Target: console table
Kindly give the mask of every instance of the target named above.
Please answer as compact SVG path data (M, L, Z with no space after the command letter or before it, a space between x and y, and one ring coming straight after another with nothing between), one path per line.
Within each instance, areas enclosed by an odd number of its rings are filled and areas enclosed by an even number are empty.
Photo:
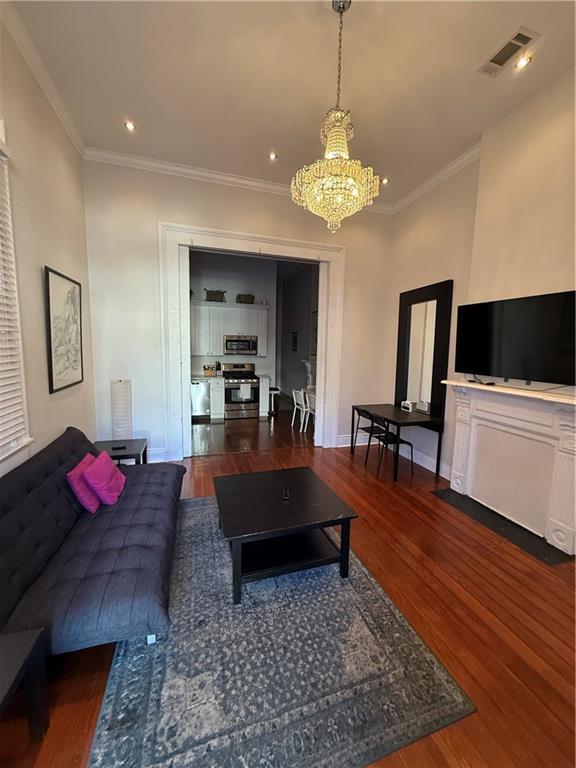
M399 450L399 443L402 427L409 427L420 426L438 433L436 465L436 477L439 477L444 422L443 418L416 411L404 411L399 405L389 404L369 404L365 405L357 404L352 406L351 438L350 449L353 455L355 448L356 420L360 418L358 412L362 411L368 413L375 423L384 426L392 424L396 427L397 435L394 452L394 470L393 478L396 482L398 478Z

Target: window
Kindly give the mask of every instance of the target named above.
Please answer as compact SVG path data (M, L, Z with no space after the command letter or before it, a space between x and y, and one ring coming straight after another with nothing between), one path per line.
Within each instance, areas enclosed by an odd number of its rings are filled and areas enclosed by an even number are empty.
M0 461L4 459L30 442L26 412L21 337L12 225L12 216L10 200L8 159L3 154L0 146Z

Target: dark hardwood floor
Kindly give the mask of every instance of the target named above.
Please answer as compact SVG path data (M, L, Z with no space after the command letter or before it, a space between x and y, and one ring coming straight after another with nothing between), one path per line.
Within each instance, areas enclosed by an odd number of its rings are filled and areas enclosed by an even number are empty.
M313 438L313 422L311 418L306 434L298 430L299 422L297 413L295 430L290 428L292 409L282 399L279 414L275 417L267 420L249 419L229 420L222 424L196 423L192 425L192 457L259 451L266 451L312 447L314 443Z
M507 768L558 768L574 766L574 562L552 567L539 562L431 494L431 490L448 485L417 466L412 479L408 462L401 460L400 483L391 482L392 461L388 460L379 481L374 476L376 450L367 468L363 466L364 448L352 459L347 449L316 449L299 443L294 445L265 451L247 451L187 460L182 497L213 495L213 478L218 475L308 465L360 514L352 527L352 547L422 637L473 700L478 712L376 763L380 768L476 767ZM113 649L108 646L52 659L50 666L51 726L42 745L29 747L25 721L18 701L0 725L0 766L22 767L85 766ZM280 432L289 429L281 418Z

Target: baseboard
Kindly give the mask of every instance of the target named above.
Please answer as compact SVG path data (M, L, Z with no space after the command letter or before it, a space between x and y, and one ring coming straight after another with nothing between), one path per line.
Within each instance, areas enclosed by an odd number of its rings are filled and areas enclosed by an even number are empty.
M156 463L163 462L167 461L166 455L166 451L165 447L160 449L148 449L148 463Z
M436 469L436 463L435 459L414 449L414 463L434 473ZM449 480L451 476L451 465L442 462L440 468L440 476ZM350 446L350 434L338 435L338 448ZM357 446L364 446L368 444L368 435L364 435L358 434ZM410 459L410 450L408 446L400 446L400 456ZM388 450L392 451L393 447L389 445ZM374 441L373 446L377 445Z

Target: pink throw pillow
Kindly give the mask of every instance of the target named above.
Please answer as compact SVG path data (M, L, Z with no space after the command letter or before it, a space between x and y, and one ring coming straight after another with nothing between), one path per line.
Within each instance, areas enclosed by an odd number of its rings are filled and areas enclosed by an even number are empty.
M112 505L116 504L124 487L126 481L126 477L117 467L112 460L108 453L102 451L88 469L84 473L84 478L91 489L97 496L104 505Z
M91 453L87 453L83 458L66 476L69 484L77 500L85 509L93 514L97 511L100 506L101 502L99 498L90 487L87 483L84 477L84 472L94 463L96 459Z

